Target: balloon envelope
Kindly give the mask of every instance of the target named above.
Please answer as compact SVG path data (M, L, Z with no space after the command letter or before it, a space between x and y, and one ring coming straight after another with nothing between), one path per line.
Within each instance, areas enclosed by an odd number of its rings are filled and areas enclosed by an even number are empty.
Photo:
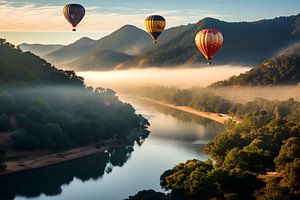
M63 11L64 15L67 20L73 27L73 31L76 31L76 27L81 21L85 15L85 9L82 5L78 4L67 4L66 6L65 4Z
M147 17L145 21L145 24L147 32L150 34L154 41L154 43L156 43L158 38L164 30L166 26L166 19L165 21L164 17L157 15L152 15L148 17Z
M205 29L200 31L199 31L197 35L196 34L195 42L198 48L203 55L204 55L208 62L211 62L214 56L221 47L223 43L223 38L222 34L218 30L212 29Z

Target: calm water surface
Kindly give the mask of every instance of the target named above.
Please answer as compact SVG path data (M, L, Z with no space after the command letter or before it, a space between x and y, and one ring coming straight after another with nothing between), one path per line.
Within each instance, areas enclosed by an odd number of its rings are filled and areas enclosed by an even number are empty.
M142 190L147 189L153 189L158 191L162 191L159 184L159 178L162 173L176 164L194 158L205 160L207 157L203 152L203 146L215 136L223 131L223 127L217 123L203 119L178 111L126 96L122 96L121 99L132 104L136 108L137 112L144 115L151 122L150 132L150 136L144 140L130 145L118 148L107 153L102 153L92 156L44 168L7 177L0 177L0 199L10 199L63 200L121 200Z

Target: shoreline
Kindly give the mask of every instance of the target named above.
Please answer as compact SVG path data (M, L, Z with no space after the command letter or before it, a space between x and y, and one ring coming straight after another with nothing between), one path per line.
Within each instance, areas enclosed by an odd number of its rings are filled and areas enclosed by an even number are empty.
M22 172L33 170L65 162L82 158L104 152L110 150L119 146L124 145L124 143L119 143L113 142L109 140L104 143L102 147L96 148L94 144L88 146L82 147L73 148L67 151L48 154L46 154L39 156L34 156L30 158L24 158L24 159L8 161L5 163L7 166L6 170L0 173L0 177L3 176L15 174ZM134 141L141 137L145 137L145 131L135 131L128 135L128 141Z
M83 157L94 155L98 153L102 153L108 150L117 146L116 144L111 144L97 149L95 146L91 146L74 148L64 152L62 152L51 154L46 154L42 156L31 159L24 159L16 161L10 161L6 162L7 167L6 171L0 172L0 177L2 176L9 175L17 173L26 171L33 170L65 162L82 158Z
M7 161L6 163L7 167L5 172L0 172L0 177L2 176L14 174L21 172L37 169L69 161L74 160L104 152L118 146L118 144L108 144L100 148L97 148L93 145L91 146L74 148L64 152L55 153L42 155L42 156L14 161ZM149 98L145 97L137 96L133 96L135 97L152 103L174 109L180 111L188 113L217 122L218 123L224 125L225 121L229 119L234 119L230 116L225 114L219 114L211 112L202 112L186 106L177 106L167 103Z
M178 106L160 101L156 100L146 97L138 96L134 96L136 97L143 100L156 104L170 108L184 112L192 114L196 116L197 116L211 120L223 125L225 124L225 121L230 120L228 119L234 120L233 117L230 116L226 114L199 111L195 109L185 106Z

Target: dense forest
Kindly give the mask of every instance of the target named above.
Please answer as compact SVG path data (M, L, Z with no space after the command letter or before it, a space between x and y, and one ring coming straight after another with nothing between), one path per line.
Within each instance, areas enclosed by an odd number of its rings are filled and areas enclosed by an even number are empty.
M269 60L245 73L240 75L231 77L229 80L222 81L212 84L212 87L217 87L240 86L255 86L278 85L295 85L300 83L300 43L296 43L296 44Z
M147 120L140 115L135 114L134 108L129 104L120 101L113 90L109 89L88 87L84 83L83 78L79 77L72 71L67 71L59 70L50 64L38 57L30 53L24 53L19 49L1 39L0 42L0 170L5 170L5 152L18 151L28 151L39 150L55 152L69 149L73 147L94 144L100 147L104 141L124 141L132 131L138 129L144 129L148 124Z
M206 145L204 150L212 160L203 161L195 160L190 160L184 163L181 163L163 173L161 177L161 186L166 190L172 192L159 199L186 199L190 200L197 199L262 199L266 200L289 199L300 199L300 103L292 99L285 101L272 101L258 98L253 101L243 104L232 102L214 94L210 94L205 90L201 93L200 91L194 92L192 89L180 90L173 88L148 88L147 97L165 101L172 104L189 106L202 111L212 111L226 113L235 117L239 122L231 120L225 124L226 130ZM149 191L144 191L128 199L147 199L147 197L157 195L159 198L162 194Z

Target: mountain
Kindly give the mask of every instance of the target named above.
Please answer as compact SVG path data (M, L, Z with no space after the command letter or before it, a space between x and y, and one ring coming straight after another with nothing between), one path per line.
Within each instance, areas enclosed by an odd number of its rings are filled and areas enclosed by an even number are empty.
M131 25L126 25L109 35L103 38L102 38L95 43L94 48L95 51L101 51L106 49L115 51L128 54L131 55L136 55L140 53L142 49L143 49L151 44L151 39L147 33L143 30Z
M242 86L253 86L276 85L294 85L300 83L300 43L296 43L290 47L285 50L281 52L276 56L269 60L245 73L238 76L233 76L228 80L217 82L212 85L214 87Z
M224 43L212 62L216 64L255 65L273 57L277 53L284 48L289 46L294 43L300 41L300 14L295 16L281 17L273 19L263 20L252 22L226 22L211 18L204 18L197 23L179 26L167 29L161 36L157 45L151 45L151 39L146 32L134 26L126 25L109 35L96 41L84 38L72 44L50 54L45 57L48 61L65 68L73 69L72 63L76 63L76 69L86 69L85 64L92 63L93 67L101 69L108 60L104 61L93 59L95 55L99 56L103 50L110 50L115 52L124 53L132 56L129 60L125 59L124 63L115 62L116 64L126 68L133 67L138 67L157 66L161 67L168 66L173 66L185 64L207 63L197 48L194 41L195 36L199 30L207 28L212 28L220 30L224 37ZM115 63L112 59L111 63Z
M97 41L91 40L87 38L83 38L76 42L72 44L50 54L46 56L47 60L63 67L72 68L71 63L75 62L77 65L83 63L91 63L95 61L86 59L92 59L96 55L100 55L101 52L108 53L108 52L103 50L112 50L112 51L130 55L134 55L138 54L147 46L151 44L151 39L146 32L134 26L130 25L126 25L109 35L104 37ZM84 68L86 66L78 66ZM111 60L112 63L116 61ZM100 68L101 67L101 63L99 63Z
M64 47L45 56L45 59L50 62L58 66L63 66L67 63L74 61L83 56L85 56L89 53L92 52L92 48L94 44L96 41L86 37L85 37L69 45Z
M222 47L216 55L212 63L219 64L236 64L251 65L259 63L271 57L282 48L286 47L295 42L300 41L300 14L296 16L282 17L268 20L264 20L252 22L226 22L211 18L205 18L195 24L191 24L172 28L167 30L162 36L158 45L152 47L147 51L143 52L133 63L127 65L155 66L164 66L185 64L194 63L205 63L204 57L199 52L194 41L195 36L199 30L207 28L212 28L220 30L224 37L224 43Z
M48 45L36 44L32 44L22 43L24 44L20 44L19 47L22 51L26 52L30 52L38 56L42 57L54 51L56 51L65 46L63 45Z
M73 71L67 71L59 70L54 67L49 63L37 56L29 52L23 52L12 45L8 43L3 39L0 39L0 86L27 86L56 85L79 86L83 86L83 82L82 78L78 77Z
M88 56L69 64L69 66L72 66L74 70L82 71L91 70L107 70L112 69L118 66L118 65L128 61L132 59L134 57L127 54L123 53L116 52L111 50L103 50L88 55Z

